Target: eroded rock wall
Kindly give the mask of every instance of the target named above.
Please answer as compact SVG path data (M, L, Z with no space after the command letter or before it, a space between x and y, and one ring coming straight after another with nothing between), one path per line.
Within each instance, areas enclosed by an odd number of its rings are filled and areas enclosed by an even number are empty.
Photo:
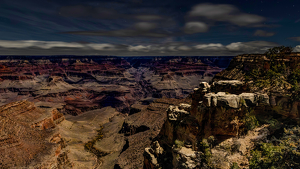
M216 82L211 85L204 82L200 83L199 88L194 89L194 93L192 95L192 105L179 104L178 106L170 106L167 110L168 119L164 124L162 129L159 135L156 139L165 151L165 157L158 156L152 153L147 149L145 158L148 158L145 168L158 168L160 167L165 168L171 166L174 168L201 168L204 163L203 154L201 147L203 139L206 139L212 136L220 141L224 140L231 137L235 137L241 134L245 129L245 119L251 109L263 110L270 107L268 94L246 92L246 88L243 88L244 84L242 82L234 80L236 81L224 81ZM231 90L235 90L236 95L228 92L219 92L223 89L223 85L227 87ZM151 161L162 161L161 164L150 164ZM170 158L170 154L172 154L172 158Z

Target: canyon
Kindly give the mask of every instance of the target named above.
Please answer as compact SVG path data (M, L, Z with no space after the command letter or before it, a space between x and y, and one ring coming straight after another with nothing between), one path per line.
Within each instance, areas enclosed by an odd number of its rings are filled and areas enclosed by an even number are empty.
M159 133L166 118L165 110L171 105L181 102L192 102L187 97L198 84L203 81L208 82L228 65L231 57L129 57L125 58L117 57L97 57L55 56L49 57L12 56L0 58L0 84L1 126L1 147L0 162L1 168L21 167L34 168L143 168L143 151Z
M59 58L31 60L27 58L3 59L0 72L1 102L0 112L1 122L1 144L0 163L2 168L22 167L33 168L120 168L124 169L139 168L152 169L175 168L216 168L220 169L241 168L268 168L284 166L298 168L300 157L299 99L300 68L299 53L289 53L269 54L247 54L230 57L168 57L120 58L116 57L94 58Z

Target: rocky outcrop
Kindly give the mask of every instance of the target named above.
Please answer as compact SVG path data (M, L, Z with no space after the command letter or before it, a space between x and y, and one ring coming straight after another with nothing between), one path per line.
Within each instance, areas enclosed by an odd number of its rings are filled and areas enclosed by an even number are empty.
M160 160L162 155L164 151L162 147L160 145L158 141L155 141L151 143L151 147L149 148L145 148L144 157L145 157L144 162L144 168L149 169L153 169L159 168L163 167L159 164L162 162L158 160Z
M213 93L209 93L205 95L204 94L204 99L202 103L206 105L208 107L214 107L218 106L226 108L233 108L235 109L240 108L243 106L247 107L258 106L258 104L264 104L268 105L269 103L269 98L267 94L255 93L242 93L238 95L226 93L224 92L218 92L217 94Z
M189 110L191 106L187 104L182 103L178 106L173 106L171 105L167 110L168 119L171 121L178 121L178 120L183 118L184 116L189 115Z
M201 158L200 156L201 152L195 151L193 151L191 147L184 147L186 146L179 148L173 148L173 152L172 150L173 155L173 159L172 164L174 168L191 169L195 168L200 166Z
M248 84L245 83L238 80L219 80L221 81L217 81L213 82L211 91L214 91L215 93L220 92L226 92L234 94L240 94L245 92L249 92L250 90Z
M202 149L201 146L205 143L201 143L202 139L207 139L210 135L221 141L229 137L235 137L244 131L245 127L245 119L249 112L249 108L253 109L266 109L266 106L270 108L268 95L261 93L249 93L244 92L236 94L225 92L218 92L225 86L232 89L237 88L241 89L240 92L246 90L241 88L245 83L238 81L220 81L210 85L204 82L200 83L198 88L195 88L192 96L193 100L191 105L184 104L172 105L167 109L168 118L163 127L157 139L159 144L162 146L165 151L163 154L169 154L162 157L157 157L153 154L149 154L150 147L145 152L145 157L146 159L145 168L166 168L171 165L174 168L201 168L204 162ZM170 153L173 154L171 159L168 159ZM158 162L155 164L151 163L151 161Z

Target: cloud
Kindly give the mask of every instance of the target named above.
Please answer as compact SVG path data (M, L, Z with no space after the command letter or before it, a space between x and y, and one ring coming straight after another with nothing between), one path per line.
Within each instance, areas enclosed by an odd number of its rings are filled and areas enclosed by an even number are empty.
M234 16L231 18L229 18L229 21L239 26L246 26L253 25L257 23L260 23L265 20L263 17L257 15L249 14L241 14Z
M71 42L51 41L44 41L28 40L12 41L4 40L0 40L0 47L5 48L17 48L21 49L24 48L28 48L32 47L44 49L61 48L77 48L84 49L103 50L116 50L115 45L103 43L104 44L90 43L85 43Z
M151 47L151 45L146 46L140 45L136 46L129 46L128 49L130 51L138 51L149 52L149 51Z
M177 47L175 46L169 46L168 49L170 51L177 51L175 48Z
M212 21L218 21L229 22L236 25L241 26L253 26L254 24L258 24L265 20L265 18L257 15L252 14L248 14L241 12L240 12L238 8L232 5L224 4L220 4L202 3L204 4L199 4L193 7L191 11L188 13L188 17L191 18L195 18L200 17L208 19Z
M206 32L208 31L208 27L205 23L201 22L190 22L186 23L184 28L184 32L188 34L192 34L202 32Z
M279 46L277 43L264 41L236 42L225 45L220 43L196 44L192 44L179 42L173 42L161 44L151 44L129 45L116 44L104 43L87 43L71 42L49 41L23 40L16 41L0 40L0 51L2 55L104 55L127 56L161 56L162 54L166 56L233 56L238 54L249 53L264 53L267 49L275 46ZM295 48L295 51L300 51L300 45Z
M254 36L268 37L275 35L275 33L273 32L269 32L261 30L257 30L256 32L255 30Z
M292 50L295 52L300 52L300 45L298 45Z
M189 51L193 48L191 48L187 46L180 46L176 49L183 51Z
M296 41L300 41L300 37L290 37L289 39Z
M137 30L146 31L148 31L153 29L157 27L156 23L144 22L138 22L140 23L136 23L134 26Z
M248 52L255 53L260 53L266 49L276 46L278 46L278 44L274 42L260 41L252 41L248 42L237 42L231 43L225 47L230 51L242 51L246 53L250 53Z
M232 5L222 4L217 5L208 3L203 3L205 4L199 4L193 7L191 11L189 12L189 16L203 16L212 19L217 19L222 18L225 16L227 16L232 13L239 10L236 7Z
M219 43L211 43L207 44L201 44L194 46L195 49L208 50L220 50L225 49L224 45L223 45Z

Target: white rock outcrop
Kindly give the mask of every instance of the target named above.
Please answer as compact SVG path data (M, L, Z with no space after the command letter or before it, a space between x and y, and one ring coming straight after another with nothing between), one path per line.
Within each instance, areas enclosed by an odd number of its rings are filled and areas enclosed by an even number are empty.
M211 106L226 106L232 108L239 108L243 105L247 107L250 106L256 106L259 104L269 104L269 98L267 94L255 93L242 93L238 95L234 94L227 93L223 92L222 92L215 93L209 93L205 95L204 94L204 98L203 102L206 106L210 107Z
M168 110L167 108L168 119L172 121L176 121L181 117L185 115L188 115L189 114L189 110L191 106L192 105L186 104L181 103L180 106L172 106L174 105L169 106Z

